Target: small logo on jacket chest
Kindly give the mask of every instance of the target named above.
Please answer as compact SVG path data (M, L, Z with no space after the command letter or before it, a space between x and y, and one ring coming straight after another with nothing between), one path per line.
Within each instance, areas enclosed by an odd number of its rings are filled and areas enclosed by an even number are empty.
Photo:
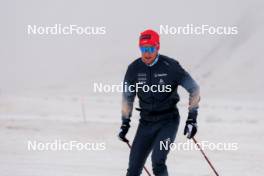
M165 77L169 74L165 73L154 73L154 76L155 78L160 77Z
M147 74L145 73L138 73L137 76L138 82L141 83L145 84L147 79Z

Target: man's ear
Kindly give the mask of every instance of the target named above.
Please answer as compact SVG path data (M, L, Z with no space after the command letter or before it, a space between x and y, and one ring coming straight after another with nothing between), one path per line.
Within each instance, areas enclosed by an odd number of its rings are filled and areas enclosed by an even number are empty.
M159 50L160 48L160 46L159 42L156 46L156 49Z

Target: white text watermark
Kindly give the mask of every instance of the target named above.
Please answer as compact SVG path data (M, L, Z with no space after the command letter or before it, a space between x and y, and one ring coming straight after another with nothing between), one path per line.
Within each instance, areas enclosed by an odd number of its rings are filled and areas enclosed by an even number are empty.
M28 151L102 151L106 149L106 144L103 142L91 142L83 143L79 141L67 141L57 140L58 139L48 142L37 141L35 140L31 141L27 141L27 147Z
M237 35L238 33L238 27L236 26L220 26L204 24L201 25L187 24L184 26L178 26L164 25L160 25L159 29L159 33L162 35Z
M234 142L222 142L214 143L207 141L202 141L198 143L202 150L209 150L214 151L212 150L223 151L235 151L239 149L238 143ZM163 140L165 141L160 141L160 150L164 150L181 151L199 150L199 147L194 143L189 140L186 142L182 143L178 143L170 142L170 140Z
M141 92L139 91L146 92L154 92L152 93L161 92L171 92L172 90L172 86L170 85L161 84L153 85L148 85L141 82L136 83L132 85L131 85L126 82L122 83L122 82L119 84L112 84L94 83L93 86L93 91L96 93L112 93L119 92L117 93L128 92L133 92L131 93L137 92Z
M74 24L64 25L60 24L46 25L39 25L33 24L35 25L27 25L27 34L30 35L105 35L106 33L106 27L104 26L82 26Z

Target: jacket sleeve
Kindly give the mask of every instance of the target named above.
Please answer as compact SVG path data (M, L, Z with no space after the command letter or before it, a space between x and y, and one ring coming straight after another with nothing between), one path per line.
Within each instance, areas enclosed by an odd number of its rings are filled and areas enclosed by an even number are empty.
M178 82L182 87L188 91L189 95L189 108L188 106L189 112L195 111L197 110L199 106L200 96L200 89L198 85L195 80L191 77L189 73L183 69L179 63L178 63L177 67L179 78Z
M132 115L133 105L136 94L135 87L135 74L130 66L127 69L123 83L122 103L122 120L129 120Z

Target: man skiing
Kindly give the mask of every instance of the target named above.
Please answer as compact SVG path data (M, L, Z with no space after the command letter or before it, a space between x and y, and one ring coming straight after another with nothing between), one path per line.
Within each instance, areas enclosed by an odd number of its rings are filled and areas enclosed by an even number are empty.
M160 142L174 142L178 128L180 119L179 113L176 105L179 100L177 89L179 85L185 88L189 94L189 111L188 116L184 130L184 135L187 134L187 138L191 139L197 132L197 115L198 105L200 98L199 91L199 87L189 74L182 68L178 61L163 55L159 54L160 43L159 40L159 34L152 30L146 30L140 34L139 45L141 52L141 57L137 59L128 66L124 80L124 87L122 105L122 124L119 135L120 140L127 142L126 135L130 127L130 118L132 114L134 100L136 95L138 96L140 108L135 108L140 111L139 125L131 148L129 160L129 166L127 172L127 176L139 176L141 173L148 155L152 152L151 156L153 172L156 176L168 176L166 161L169 150L160 149Z

